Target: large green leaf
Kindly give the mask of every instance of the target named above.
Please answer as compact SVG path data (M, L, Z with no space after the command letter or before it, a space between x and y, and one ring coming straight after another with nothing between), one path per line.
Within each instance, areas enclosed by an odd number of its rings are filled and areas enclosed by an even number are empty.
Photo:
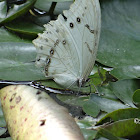
M1 102L0 104L0 135L1 135L6 132L6 124L4 116L2 111Z
M0 79L9 80L16 80L20 81L27 80L33 80L38 79L45 78L42 71L37 69L34 62L35 62L36 52L35 48L31 42L27 40L23 40L13 34L10 33L4 29L1 29L0 36L2 36L2 38L0 38L0 75Z
M133 103L132 98L134 91L140 87L138 81L136 80L119 80L119 81L112 83L110 83L110 85L112 89L112 90L117 97L126 104L132 107L136 107L135 106Z
M0 116L0 127L6 127L6 123L4 117L5 116Z
M7 137L9 138L1 138L0 140L12 140L11 137Z
M140 89L139 89L135 91L133 95L133 101L140 109Z
M5 29L2 27L0 29L0 40L1 44L3 42L7 43L5 42L23 42L25 41L21 39L17 36L16 35L9 32ZM29 42L28 40L27 42ZM3 51L2 49L1 51Z
M134 91L139 88L139 85L137 80L121 80L123 81L112 82L111 81L109 85L103 86L98 88L100 97L94 94L91 95L90 100L88 100L85 104L84 102L83 108L86 113L91 116L96 117L100 111L101 110L109 113L110 112L111 112L118 109L133 107L136 108L136 107L133 103L132 98ZM125 104L121 104L123 103L117 101L117 97L118 98Z
M116 77L121 80L126 79L131 79L139 77L140 71L140 66L136 65L137 66L133 65L128 65L130 66L124 66L116 68L111 71L111 74L115 76Z
M140 133L140 124L135 121L135 119L126 119L118 121L117 121L106 126L105 125L105 129L109 131L116 136L121 137L129 137L137 134Z
M91 130L87 128L92 127L93 123L94 123L92 119L90 118L92 117L87 117L82 120L78 121L78 124L81 129L83 134L85 138L85 140L92 140L94 137L95 139L95 137L97 133L97 131L95 130Z
M36 0L27 0L25 3L21 4L17 5L19 4L15 4L13 3L9 8L8 2L6 0L2 0L1 2L0 0L0 10L1 8L0 17L0 23L4 23L12 20L19 16L23 15L24 13L28 11L30 7L34 4Z
M84 103L89 99L89 96L83 96L83 97L71 95L57 95L58 98L62 101L68 104L74 105L77 106L83 107Z
M35 37L37 37L37 34L43 31L45 29L42 27L37 25L30 21L26 21L29 19L25 18L21 17L23 18L21 18L17 20L15 20L7 24L6 23L6 28L8 28L8 29L21 34L28 35ZM24 19L26 22L23 22Z
M128 108L126 109L122 109L116 110L110 113L109 113L105 116L99 120L99 122L95 125L106 123L109 121L117 121L125 119L133 118L137 118L140 117L140 109L132 108Z
M98 140L121 140L119 138L115 136L107 130L105 129L100 129L97 134L96 137L96 138L100 138ZM108 139L106 139L106 138L107 138Z
M114 110L127 108L129 107L116 100L110 99L105 98L97 95L95 94L91 94L90 98L83 106L83 110L88 114L94 117L96 117L100 111L101 110L109 113L110 112L114 111Z
M100 45L99 47L97 60L101 63L108 66L114 67L115 72L111 72L118 78L125 79L131 78L135 78L140 76L139 68L140 64L139 54L140 54L140 24L140 17L139 13L140 5L140 1L138 0L133 1L127 0L107 0L105 1L101 0L102 16L102 30L100 40ZM127 69L124 70L124 67L127 67ZM136 69L133 72L132 69Z

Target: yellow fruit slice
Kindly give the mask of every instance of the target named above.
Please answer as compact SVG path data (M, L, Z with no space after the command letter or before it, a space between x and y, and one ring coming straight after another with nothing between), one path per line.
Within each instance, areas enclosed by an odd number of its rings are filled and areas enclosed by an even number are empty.
M29 86L21 85L11 85L13 86L8 86L0 90L0 96L2 107L7 125L10 134L13 140L53 140L57 139L62 140L84 140L83 136L79 128L74 120L69 114L66 108L63 107L59 105L46 93L42 91Z

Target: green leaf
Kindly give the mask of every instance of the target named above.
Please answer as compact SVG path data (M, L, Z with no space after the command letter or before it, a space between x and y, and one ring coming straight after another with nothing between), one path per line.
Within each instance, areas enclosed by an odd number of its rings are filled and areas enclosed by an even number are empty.
M117 121L106 126L104 128L109 131L114 135L118 137L129 137L137 134L140 133L140 124L135 121L135 119L131 119L133 118L129 119L126 119L118 121ZM140 120L140 119L136 118L139 120Z
M11 33L2 27L0 29L0 43L5 42L23 42L26 41L19 38L19 37L14 34ZM27 42L28 42L28 41L27 40ZM1 51L2 51L2 50L1 49Z
M88 128L94 126L92 125L96 123L96 118L95 120L91 117L87 117L89 116L86 117L81 120L80 120L77 122L85 138L85 140L90 140L94 139L97 133L97 130L91 130Z
M0 104L0 127L6 127L6 123L4 117L2 110L1 103Z
M11 137L7 137L9 138L0 138L0 140L12 140Z
M8 8L7 1L1 1L0 4L1 13L0 14L0 23L3 23L8 22L22 15L27 12L30 8L35 2L37 0L28 0L24 3L19 5L15 4L12 5L10 9L9 6Z
M87 97L83 97L68 95L59 95L58 93L57 97L62 101L68 104L74 105L77 106L81 106L81 108L84 104L89 98L87 95Z
M140 65L139 53L140 51L140 31L139 33L140 28L140 24L139 20L140 16L139 17L140 1L138 0L133 1L125 0L126 1L118 0L111 0L105 1L101 0L102 22L102 30L100 39L100 43L98 52L97 61L105 65L112 67L114 67L114 71L111 73L116 77L122 79L127 79L131 78L140 77L139 67ZM134 9L135 6L135 11Z
M111 86L109 85L111 84L105 84L107 85L98 86L98 89L99 95L105 97L103 98L113 99L117 99L117 98L114 94Z
M92 85L98 86L96 85L101 85L103 82L104 81L106 80L106 73L107 71L101 67L97 67L97 72L92 75L89 76L90 80L90 82L89 82L92 88L92 86L95 87Z
M29 19L24 18L20 18L20 19L12 21L12 22L6 24L6 28L7 28L12 31L23 34L28 35L35 37L37 37L37 34L41 32L43 32L44 28L35 24L30 21L27 20ZM26 22L23 22L24 19Z
M46 78L43 76L43 72L38 70L35 65L34 60L35 62L35 49L31 43L14 43L10 42L12 43L1 43L0 45L0 49L2 50L0 53L0 79L8 80L21 81L29 81L37 79Z
M89 115L95 117L97 117L98 113L99 115L100 109L100 108L97 104L90 100L91 101L88 101L84 104L83 109L84 112Z
M95 136L97 132L98 131L89 130L85 129L81 129L82 132L84 136L85 140L94 140L92 139L96 137Z
M0 127L6 127L6 123L4 117L2 116L0 116Z
M139 89L135 91L133 95L133 100L135 104L139 107L140 107L140 89Z
M109 140L121 140L115 136L107 130L106 129L102 129L102 127L98 132L96 136L96 138L98 138L103 137L108 139ZM100 138L99 140L101 140ZM104 139L103 138L103 140L104 140Z
M35 63L36 52L35 48L32 43L26 40L23 40L16 36L3 29L0 29L1 30L0 35L3 38L0 38L0 75L0 79L7 80L16 80L20 81L27 80L44 79L45 79L45 76L44 76L42 71L36 67L34 61Z
M140 109L132 108L128 108L126 109L122 109L116 110L112 112L107 114L107 115L100 119L98 123L95 125L98 125L109 122L110 121L117 121L125 119L135 118L140 117Z
M6 132L6 128L0 128L0 135L4 134Z
M118 78L119 80L130 79L136 78L136 80L138 76L139 78L140 70L140 66L136 65L137 66L131 65L133 66L130 65L128 66L124 66L116 68L113 69L110 73L114 76Z
M91 94L90 99L84 104L83 108L86 113L94 117L96 117L100 110L107 112L108 112L108 113L118 109L127 108L129 107L116 100L109 99L102 97L99 96L95 94Z
M110 85L112 89L112 90L117 97L126 104L132 107L135 107L134 103L133 105L132 97L135 90L139 88L139 84L137 80L119 80L119 81L112 83L110 83Z

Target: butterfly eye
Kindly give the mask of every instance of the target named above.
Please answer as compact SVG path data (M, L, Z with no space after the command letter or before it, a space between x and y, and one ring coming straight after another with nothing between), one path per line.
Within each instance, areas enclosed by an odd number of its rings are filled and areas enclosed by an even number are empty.
M70 23L70 27L73 28L74 26L74 24L72 23Z
M80 23L81 21L81 20L78 16L77 18L77 22Z

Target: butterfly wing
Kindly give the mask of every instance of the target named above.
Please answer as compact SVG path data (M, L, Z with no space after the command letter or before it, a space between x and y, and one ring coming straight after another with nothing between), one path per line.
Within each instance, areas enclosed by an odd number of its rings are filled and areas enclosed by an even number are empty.
M49 22L49 24L45 25L45 30L43 34L39 34L39 37L33 41L37 49L37 55L36 64L45 68L45 73L47 78L53 78L57 83L66 87L73 85L78 81L86 80L92 70L95 61L98 45L100 33L101 19L99 0L76 0L71 6L69 10L63 12L63 15L59 15L57 20Z

